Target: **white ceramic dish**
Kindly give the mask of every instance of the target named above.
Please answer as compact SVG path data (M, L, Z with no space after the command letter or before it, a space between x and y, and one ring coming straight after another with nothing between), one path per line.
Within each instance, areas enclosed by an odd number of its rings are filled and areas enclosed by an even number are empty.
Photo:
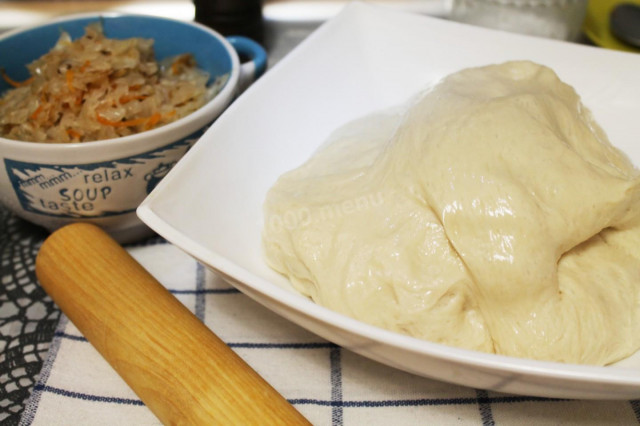
M640 164L640 149L636 143L640 122L637 118L640 105L640 56L482 29L422 16L393 12L383 8L354 3L319 29L245 93L218 120L142 204L138 211L141 219L160 234L230 280L238 289L290 320L338 344L370 358L419 375L473 387L535 396L596 399L627 399L640 397L640 354L609 367L582 366L526 360L462 350L422 341L369 326L320 307L293 291L285 279L264 265L261 250L262 205L266 191L280 174L304 162L337 126L371 111L398 104L417 91L445 75L462 68L517 59L529 59L553 67L563 79L576 88L614 142Z

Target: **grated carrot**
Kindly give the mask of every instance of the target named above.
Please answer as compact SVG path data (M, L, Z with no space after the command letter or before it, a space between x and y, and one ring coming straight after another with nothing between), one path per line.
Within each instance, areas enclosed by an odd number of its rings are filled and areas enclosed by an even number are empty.
M75 89L73 86L74 73L73 70L70 69L65 72L66 83L70 91L75 91Z
M80 72L84 72L90 65L90 61L88 60L86 60L80 68L79 70Z
M145 123L145 129L147 130L151 128L157 124L162 118L162 115L157 112L148 118L146 125Z
M105 118L96 113L96 118L99 123L110 126L117 127L131 127L146 123L145 122L150 119L147 117L133 119L129 120L121 121L112 121Z
M68 134L71 139L77 139L79 140L81 138L82 134L74 129L69 128L67 129L66 130L67 135Z
M163 117L163 115L157 112L148 117L144 117L133 119L121 121L112 121L107 119L96 113L96 118L99 123L110 126L117 127L130 127L145 124L145 130L149 129L156 125ZM165 115L165 119L174 115L175 115L176 111L174 109Z
M121 104L125 104L134 100L143 100L149 97L148 95L122 95L119 99L119 103Z
M42 111L44 106L43 103L39 103L38 107L37 107L29 117L31 120L35 120L41 112Z
M173 75L177 75L180 71L180 65L183 65L188 66L191 59L192 58L188 55L180 55L171 65L171 71Z
M26 80L25 80L21 82L11 79L6 73L4 69L0 69L0 73L1 73L3 79L9 84L14 87L21 87L29 85L34 80L34 76L32 76Z

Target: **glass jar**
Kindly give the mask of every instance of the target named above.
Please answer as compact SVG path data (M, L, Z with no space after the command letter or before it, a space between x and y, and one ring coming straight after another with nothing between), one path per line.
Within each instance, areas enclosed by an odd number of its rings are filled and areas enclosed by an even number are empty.
M452 5L450 19L457 21L495 29L549 38L573 41L577 40L581 35L581 28L586 12L588 0L452 0Z

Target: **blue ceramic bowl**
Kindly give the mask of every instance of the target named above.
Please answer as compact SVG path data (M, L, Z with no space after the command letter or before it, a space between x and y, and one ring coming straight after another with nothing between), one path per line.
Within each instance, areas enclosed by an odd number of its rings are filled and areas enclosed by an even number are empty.
M71 222L82 221L95 223L105 229L121 242L132 241L146 234L148 230L136 216L135 209L159 181L187 151L238 94L266 69L266 53L257 43L242 37L224 37L207 27L194 23L149 16L105 13L74 15L33 27L11 31L0 36L0 65L11 78L20 81L30 77L26 65L49 51L65 30L74 39L83 35L88 24L101 20L106 37L119 39L137 37L153 39L156 60L184 53L193 54L199 66L210 74L210 83L218 77L226 76L226 83L215 97L194 113L159 128L120 138L91 142L62 144L23 142L0 138L0 201L17 215L52 230ZM3 79L0 83L0 94L11 87ZM247 63L240 64L239 54L250 59Z

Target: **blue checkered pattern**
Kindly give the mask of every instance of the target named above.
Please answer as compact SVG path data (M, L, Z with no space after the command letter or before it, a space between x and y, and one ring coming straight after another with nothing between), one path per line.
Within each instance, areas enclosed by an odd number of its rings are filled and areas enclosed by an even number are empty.
M412 425L417 424L454 425L543 425L558 424L567 425L640 424L640 401L582 401L549 399L501 394L443 383L411 375L376 363L326 341L277 316L248 298L170 244L161 243L129 250L163 284L282 394L315 425ZM157 420L71 323L65 317L61 320L44 367L22 418L22 425L81 424L123 425L158 424Z

